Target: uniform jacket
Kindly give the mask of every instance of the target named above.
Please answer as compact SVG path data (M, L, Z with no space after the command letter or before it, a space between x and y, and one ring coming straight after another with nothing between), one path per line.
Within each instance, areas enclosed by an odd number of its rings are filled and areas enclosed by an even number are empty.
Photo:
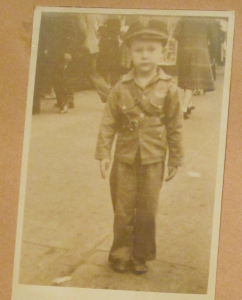
M167 149L169 147L169 166L180 166L182 159L182 122L181 105L179 99L178 87L172 82L172 78L159 69L157 75L144 89L140 87L135 83L134 70L123 76L122 80L116 84L110 95L105 108L98 137L95 158L101 160L105 158L110 158L111 149L116 133L117 135L115 154L115 159L128 164L133 164L138 150L140 149L141 160L142 164L149 164L165 160Z

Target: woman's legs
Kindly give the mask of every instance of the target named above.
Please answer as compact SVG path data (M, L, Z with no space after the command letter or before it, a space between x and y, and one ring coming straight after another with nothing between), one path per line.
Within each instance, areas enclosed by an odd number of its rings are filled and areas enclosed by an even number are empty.
M188 116L187 112L188 108L192 106L192 102L193 90L187 89L185 89L184 92L184 96L182 106L184 117L186 120L188 117Z

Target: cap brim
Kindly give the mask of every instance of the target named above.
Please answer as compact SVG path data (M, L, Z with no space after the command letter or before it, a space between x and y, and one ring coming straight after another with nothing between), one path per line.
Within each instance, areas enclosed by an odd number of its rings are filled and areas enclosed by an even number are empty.
M148 40L148 39L152 40L156 40L161 41L168 38L169 37L165 34L152 30L141 30L143 31L138 31L130 34L126 36L125 41L126 42L132 40L130 39L134 39L138 38Z

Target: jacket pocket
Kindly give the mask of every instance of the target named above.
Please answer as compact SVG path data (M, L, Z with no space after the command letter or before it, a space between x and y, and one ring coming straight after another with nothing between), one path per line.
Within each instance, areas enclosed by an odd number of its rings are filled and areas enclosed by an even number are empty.
M152 106L158 110L161 111L163 108L165 103L165 99L167 95L164 93L160 94L156 93L153 93L150 97L150 102L151 106Z
M126 91L122 92L121 92L119 97L118 104L118 108L120 113L125 115L128 114L132 113L136 106L135 102L132 96Z
M152 93L149 98L149 102L147 104L147 110L150 114L162 116L164 113L165 100L167 95L168 94L162 93L163 94Z

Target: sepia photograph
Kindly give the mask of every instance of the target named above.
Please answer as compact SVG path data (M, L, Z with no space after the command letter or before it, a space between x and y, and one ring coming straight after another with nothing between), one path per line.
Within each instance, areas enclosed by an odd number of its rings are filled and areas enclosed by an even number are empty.
M14 272L12 300L33 299L103 299L109 297L117 297L129 299L214 299L223 183L234 27L234 11L194 11L168 10L69 8L37 7L35 11L31 47L31 60L25 126Z

